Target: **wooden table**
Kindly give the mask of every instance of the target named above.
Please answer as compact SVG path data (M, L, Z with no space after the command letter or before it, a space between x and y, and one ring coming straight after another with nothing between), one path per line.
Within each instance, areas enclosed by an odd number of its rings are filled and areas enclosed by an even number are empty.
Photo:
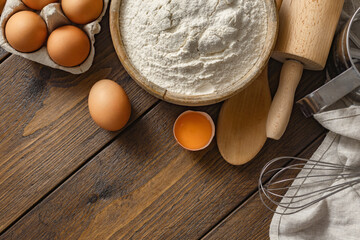
M172 135L172 128L175 118L188 108L174 105L156 99L145 92L128 76L119 61L112 45L108 23L108 14L102 21L102 31L96 38L96 56L92 68L85 74L73 75L46 67L4 52L0 52L0 205L0 239L149 239L266 239L272 215L260 202L257 190L257 181L261 168L272 158L284 155L310 157L324 137L325 130L312 119L305 119L297 107L294 108L288 130L280 141L269 140L256 158L245 166L232 166L226 163L219 154L215 141L205 150L195 153L186 151L176 144ZM123 86L130 98L133 109L131 120L125 129L119 132L108 132L97 127L88 114L87 97L90 87L97 81L104 78L113 79ZM297 100L321 85L325 77L323 72L305 72L296 95ZM273 95L277 85L281 64L271 60L269 76ZM221 104L195 108L208 112L216 120Z

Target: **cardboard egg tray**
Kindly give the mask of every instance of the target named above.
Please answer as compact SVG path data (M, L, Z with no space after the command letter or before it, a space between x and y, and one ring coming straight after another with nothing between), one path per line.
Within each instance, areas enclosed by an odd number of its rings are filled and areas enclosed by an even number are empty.
M5 26L8 19L17 12L25 10L35 11L23 4L21 0L7 0L6 4L1 15L0 22L1 29L0 34L0 46L5 50L9 52L50 67L63 70L75 74L80 74L86 71L91 67L95 53L94 42L95 44L95 34L98 34L101 30L100 22L106 11L109 1L110 0L104 0L104 5L103 10L99 18L94 21L84 25L73 24L65 15L62 11L60 1L56 3L52 3L46 6L40 11L36 11L44 20L47 26L49 36L52 31L61 26L66 25L74 25L82 29L88 36L91 43L91 47L89 55L85 61L78 66L72 67L64 67L55 63L47 53L46 44L41 48L35 52L27 53L20 52L11 47L7 41L5 35Z

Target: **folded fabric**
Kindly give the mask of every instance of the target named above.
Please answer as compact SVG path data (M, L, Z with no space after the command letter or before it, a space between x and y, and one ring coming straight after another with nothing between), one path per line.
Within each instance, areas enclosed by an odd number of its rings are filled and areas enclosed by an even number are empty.
M309 239L320 240L360 240L360 183L335 194L297 213L290 215L286 215L274 214L270 227L270 231L269 235L271 240L305 240ZM347 97L345 97L325 111L314 116L317 121L325 128L330 130L324 141L311 158L313 160L323 161L350 166L359 167L360 172L360 105ZM344 23L360 5L360 0L346 0L340 24ZM316 188L322 188L345 182L347 179L340 177L330 182L319 183L313 188L307 188L301 189L296 193L299 195L316 190ZM316 174L316 170L303 169L298 176L309 176ZM275 211L286 213L286 209L279 207ZM305 181L310 182L314 180L308 177ZM300 184L299 180L295 180L293 184ZM289 196L293 193L289 191L285 194ZM282 203L286 203L283 199Z
M274 214L270 228L270 238L273 240L296 240L311 239L322 240L343 239L345 240L360 239L360 185L356 185L329 197L314 205L300 212L290 215L286 215ZM334 131L345 130L354 138L339 135L334 132L330 131L321 145L310 159L352 166L360 166L360 133L358 130L351 132L352 128L357 125L358 129L360 125L360 106L351 106L346 112L343 108L341 112L345 111L344 117L340 117L338 111L333 111L318 115L317 118L321 118L320 122L327 126ZM339 178L333 181L317 184L317 188L321 188L345 182L347 179ZM308 176L317 172L303 169L298 176ZM317 189L312 189L306 188L306 191L298 191L299 196L300 195ZM278 207L277 212L286 212L286 209ZM292 195L289 191L286 195ZM306 180L311 181L311 179Z

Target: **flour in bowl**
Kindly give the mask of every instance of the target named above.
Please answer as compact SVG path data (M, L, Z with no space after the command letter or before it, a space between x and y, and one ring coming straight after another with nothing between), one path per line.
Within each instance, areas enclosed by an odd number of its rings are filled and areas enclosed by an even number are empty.
M122 0L120 19L120 28L125 49L132 64L147 80L154 83L170 92L189 95L199 95L215 93L228 88L250 71L258 59L264 47L267 29L267 11L264 0Z

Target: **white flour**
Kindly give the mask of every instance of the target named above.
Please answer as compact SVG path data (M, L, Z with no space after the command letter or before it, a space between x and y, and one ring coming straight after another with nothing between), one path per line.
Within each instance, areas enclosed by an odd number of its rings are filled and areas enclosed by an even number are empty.
M121 32L126 51L132 63L146 79L172 92L190 95L197 95L213 93L227 88L233 83L241 78L249 71L256 62L264 46L267 26L266 10L264 0L122 0L120 20Z

